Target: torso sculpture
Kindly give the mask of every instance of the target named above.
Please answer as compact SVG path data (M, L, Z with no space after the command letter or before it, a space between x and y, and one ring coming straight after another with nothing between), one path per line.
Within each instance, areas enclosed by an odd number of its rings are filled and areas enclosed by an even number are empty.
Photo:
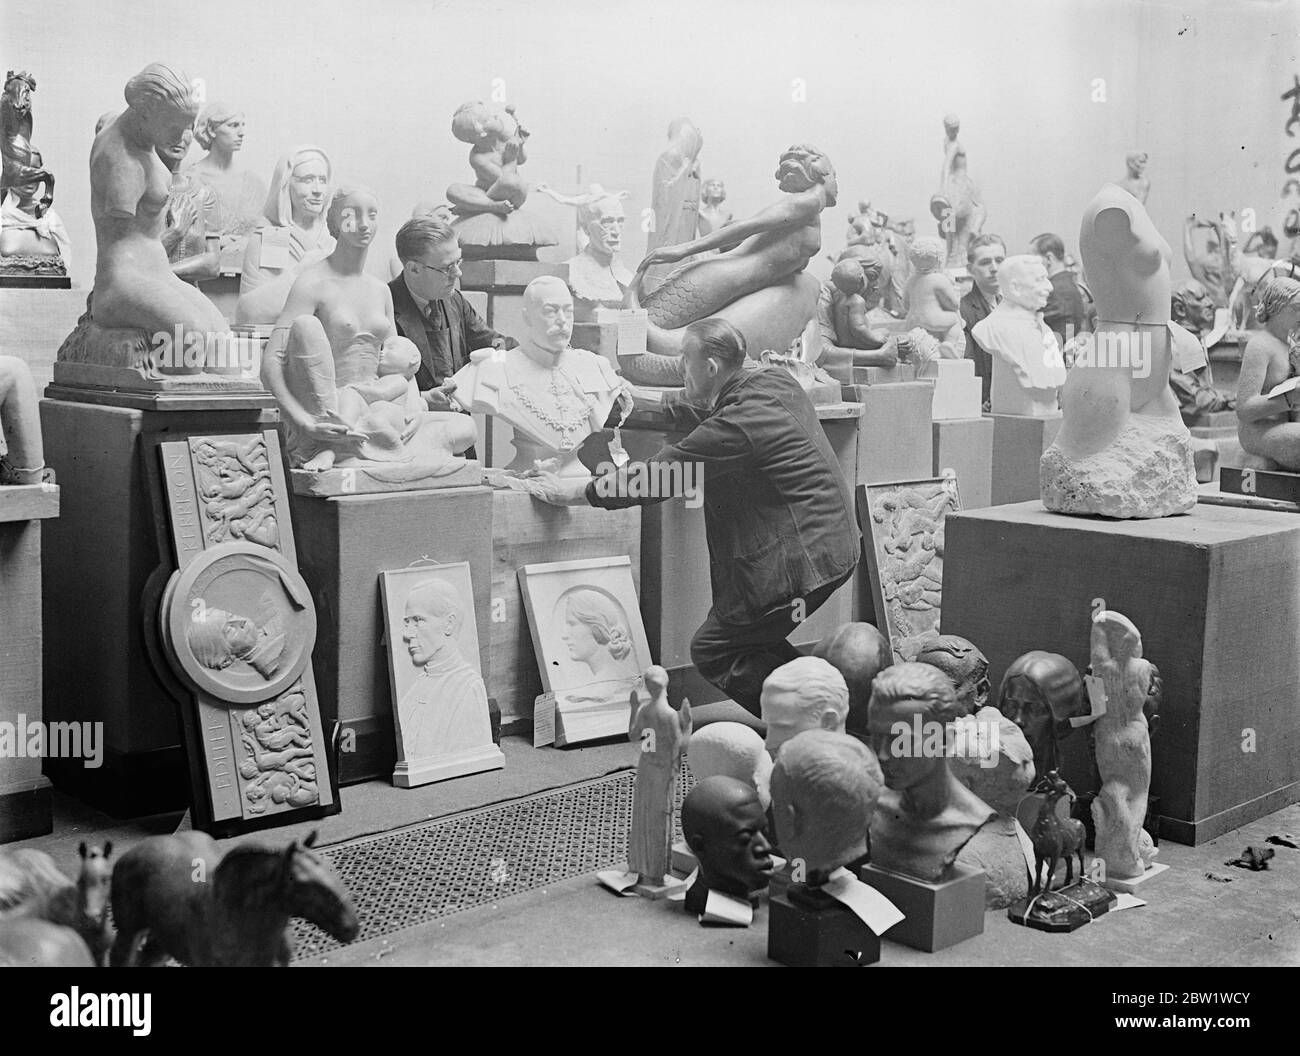
M1103 788L1092 804L1097 856L1105 861L1106 875L1124 879L1141 876L1155 854L1149 839L1142 838L1151 774L1151 756L1148 723L1145 709L1155 671L1151 663L1143 659L1141 635L1129 619L1116 612L1104 610L1094 614L1091 630L1091 672L1105 686L1106 712L1094 723L1094 746Z
M639 702L636 692L631 693L633 712L628 733L629 740L638 746L636 779L633 794L632 817L628 840L628 871L638 873L642 884L661 886L668 871L676 788L680 773L681 760L691 734L692 723L689 702L683 701L679 710L673 710L667 699L667 673L662 667L652 666L644 674L648 698Z
M191 831L144 839L119 859L112 875L112 905L117 934L109 959L114 967L130 964L160 965L170 958L189 966L287 966L292 954L287 927L290 916L303 916L343 943L353 940L359 928L357 917L346 891L312 849L316 833L282 851L244 844L223 853L207 834Z
M461 414L427 411L414 379L421 358L412 342L396 334L391 297L386 283L364 272L365 259L376 228L379 209L371 192L358 188L336 192L327 219L339 242L328 257L300 271L263 358L263 379L280 404L291 465L313 471L371 463L402 463L402 482L445 475L465 464L454 455L471 446L477 436L472 422Z
M70 261L70 243L60 218L53 212L54 176L44 165L42 155L31 146L33 121L31 96L36 86L35 77L24 71L9 71L6 75L3 94L0 98L0 283L6 275L65 275Z
M742 332L755 359L766 349L784 353L815 313L819 284L804 269L821 248L821 212L836 201L838 187L830 160L813 147L798 144L783 153L776 179L787 197L756 215L680 245L655 249L641 262L628 293L627 307L644 307L648 313L647 356L620 360L628 381L647 384L681 384L681 337L687 324L713 315L728 320ZM722 250L718 255L691 261L673 271L661 285L647 296L642 289L645 273L656 264L676 264L710 250Z
M453 223L466 259L535 259L537 247L557 244L549 227L522 209L530 189L517 170L527 159L525 147L530 134L517 120L513 105L498 109L477 101L461 105L453 116L452 133L459 141L473 145L468 159L475 176L474 184L450 184L446 194L458 219Z
M1170 322L1169 248L1136 197L1112 184L1100 190L1085 213L1079 238L1086 278L1097 302L1098 324L1061 389L1062 427L1039 463L1043 505L1056 512L1128 517L1161 517L1188 511L1196 504L1197 485L1190 437L1169 384L1176 335L1196 341Z
M979 189L967 173L966 151L957 138L960 129L959 118L951 114L944 118L945 131L944 156L939 193L931 201L931 211L939 221L939 234L945 241L947 249L946 267L951 268L965 268L967 260L967 248L971 239L982 232L986 211Z

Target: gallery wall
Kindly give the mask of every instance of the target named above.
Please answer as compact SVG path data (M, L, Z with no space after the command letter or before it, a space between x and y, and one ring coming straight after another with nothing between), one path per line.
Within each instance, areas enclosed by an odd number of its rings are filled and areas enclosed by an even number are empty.
M724 178L736 214L747 214L774 200L776 157L790 143L811 142L829 154L840 174L841 200L823 226L827 250L842 246L845 215L860 197L931 232L927 204L940 179L944 113L959 114L971 175L985 193L989 230L1002 233L1016 252L1044 229L1060 232L1074 251L1081 210L1102 182L1123 176L1126 151L1149 151L1152 217L1177 250L1186 213L1253 208L1264 223L1277 201L1289 147L1282 131L1291 106L1279 98L1299 68L1300 10L1292 0L1002 0L976 4L951 0L723 0L612 4L607 0L224 0L220 4L190 0L45 0L38 7L0 6L0 63L36 75L34 142L59 180L56 203L74 242L74 281L89 286L95 271L87 160L95 120L121 105L124 81L150 61L165 60L204 82L208 94L246 109L248 138L240 160L267 178L277 156L290 145L313 141L328 150L342 175L374 187L386 214L371 269L385 275L394 231L419 200L441 199L447 183L468 180L467 147L450 136L450 115L462 101L505 94L532 133L527 178L570 192L593 180L631 193L624 258L634 266L645 245L638 214L649 205L650 175L671 118L688 114L703 131L703 174ZM550 216L572 246L573 212L539 198L535 207Z

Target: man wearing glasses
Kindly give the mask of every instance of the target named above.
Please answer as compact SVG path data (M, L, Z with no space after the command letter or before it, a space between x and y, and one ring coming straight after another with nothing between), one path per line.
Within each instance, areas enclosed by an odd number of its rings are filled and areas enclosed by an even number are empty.
M447 380L469 361L470 352L484 347L513 348L517 342L494 331L466 301L457 287L462 256L455 232L442 220L432 217L420 217L407 221L396 234L396 250L403 271L389 284L398 332L419 347L422 363L415 379L430 410L454 410L449 398L455 386Z

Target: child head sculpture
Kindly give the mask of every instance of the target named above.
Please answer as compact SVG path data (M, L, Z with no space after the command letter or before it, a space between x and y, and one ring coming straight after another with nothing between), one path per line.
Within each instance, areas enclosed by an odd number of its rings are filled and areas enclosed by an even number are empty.
M831 279L836 288L845 294L864 294L868 287L866 276L863 268L859 260L855 258L848 258L838 262L832 270Z
M772 808L779 844L790 861L803 860L809 883L824 881L827 873L866 854L867 834L883 784L882 772L871 750L849 735L820 729L803 732L781 745L772 773Z
M463 143L475 144L490 136L508 139L517 129L513 106L507 106L502 110L487 105L480 101L463 103L454 113L452 123L452 135Z
M939 238L932 236L920 236L914 238L908 250L909 259L915 271L920 274L928 274L939 270L947 256L945 243Z
M763 721L767 724L766 748L774 756L785 742L797 734L810 729L824 729L842 733L849 706L849 692L843 676L833 665L818 657L804 655L774 670L764 682L760 700Z

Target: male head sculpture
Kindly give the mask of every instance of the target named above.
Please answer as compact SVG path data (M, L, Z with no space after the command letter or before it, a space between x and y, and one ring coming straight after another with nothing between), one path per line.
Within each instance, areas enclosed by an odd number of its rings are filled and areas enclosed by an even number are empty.
M1213 301L1205 287L1196 279L1187 279L1177 285L1171 293L1171 319L1189 331L1198 335L1212 328L1214 320L1215 308Z
M770 776L773 758L766 751L762 737L750 727L734 722L715 722L693 732L689 746L689 761L692 773L698 782L719 775L742 781L757 792L761 806L765 811L770 803Z
M784 743L776 758L772 776L773 816L781 849L793 864L802 861L808 883L815 886L834 870L867 854L867 834L883 784L880 767L870 749L852 737L825 729L807 730Z
M766 748L774 757L785 742L797 734L812 729L822 729L842 733L849 708L849 692L843 675L830 663L818 657L807 656L796 659L774 670L764 682L760 700L762 717L767 727Z
M523 297L523 318L528 331L526 350L550 354L556 361L569 346L573 328L573 298L566 284L556 276L542 276L532 280L525 289Z
M405 609L403 640L406 644L412 663L419 667L458 655L458 637L465 620L465 606L458 589L441 579L432 579L413 586L408 596Z
M991 688L988 676L989 661L980 650L969 641L956 635L935 635L925 641L915 658L917 662L931 665L946 674L953 685L956 696L957 717L974 714L987 705Z
M687 908L696 912L703 912L703 897L710 890L744 899L766 886L772 870L771 846L765 833L766 815L756 792L747 782L723 775L715 775L699 780L686 797L681 808L681 825L684 839L699 861L699 892L692 886Z
M620 194L600 192L578 206L578 224L589 240L588 252L603 263L607 263L619 254L621 247L621 240L626 217Z
M1024 254L1006 257L998 272L999 289L1006 301L1032 312L1042 311L1052 291L1052 286L1042 258L1037 255Z
M869 706L868 723L872 748L880 762L885 781L889 788L900 791L924 781L939 769L946 769L946 760L942 752L935 753L924 751L924 740L916 738L914 717L921 717L923 732L925 723L945 724L958 717L957 699L952 683L944 672L928 664L911 662L894 665L879 674L875 680Z
M1126 165L1130 176L1134 178L1141 177L1144 173L1148 163L1148 154L1145 152L1131 152L1126 155Z
M725 201L727 195L724 181L717 178L712 178L704 181L701 187L701 201L707 205L716 206Z
M813 655L827 661L839 670L845 681L849 694L849 708L844 727L846 733L868 744L867 713L873 681L879 672L891 665L893 658L889 641L874 625L863 622L847 623L820 641L813 649Z

